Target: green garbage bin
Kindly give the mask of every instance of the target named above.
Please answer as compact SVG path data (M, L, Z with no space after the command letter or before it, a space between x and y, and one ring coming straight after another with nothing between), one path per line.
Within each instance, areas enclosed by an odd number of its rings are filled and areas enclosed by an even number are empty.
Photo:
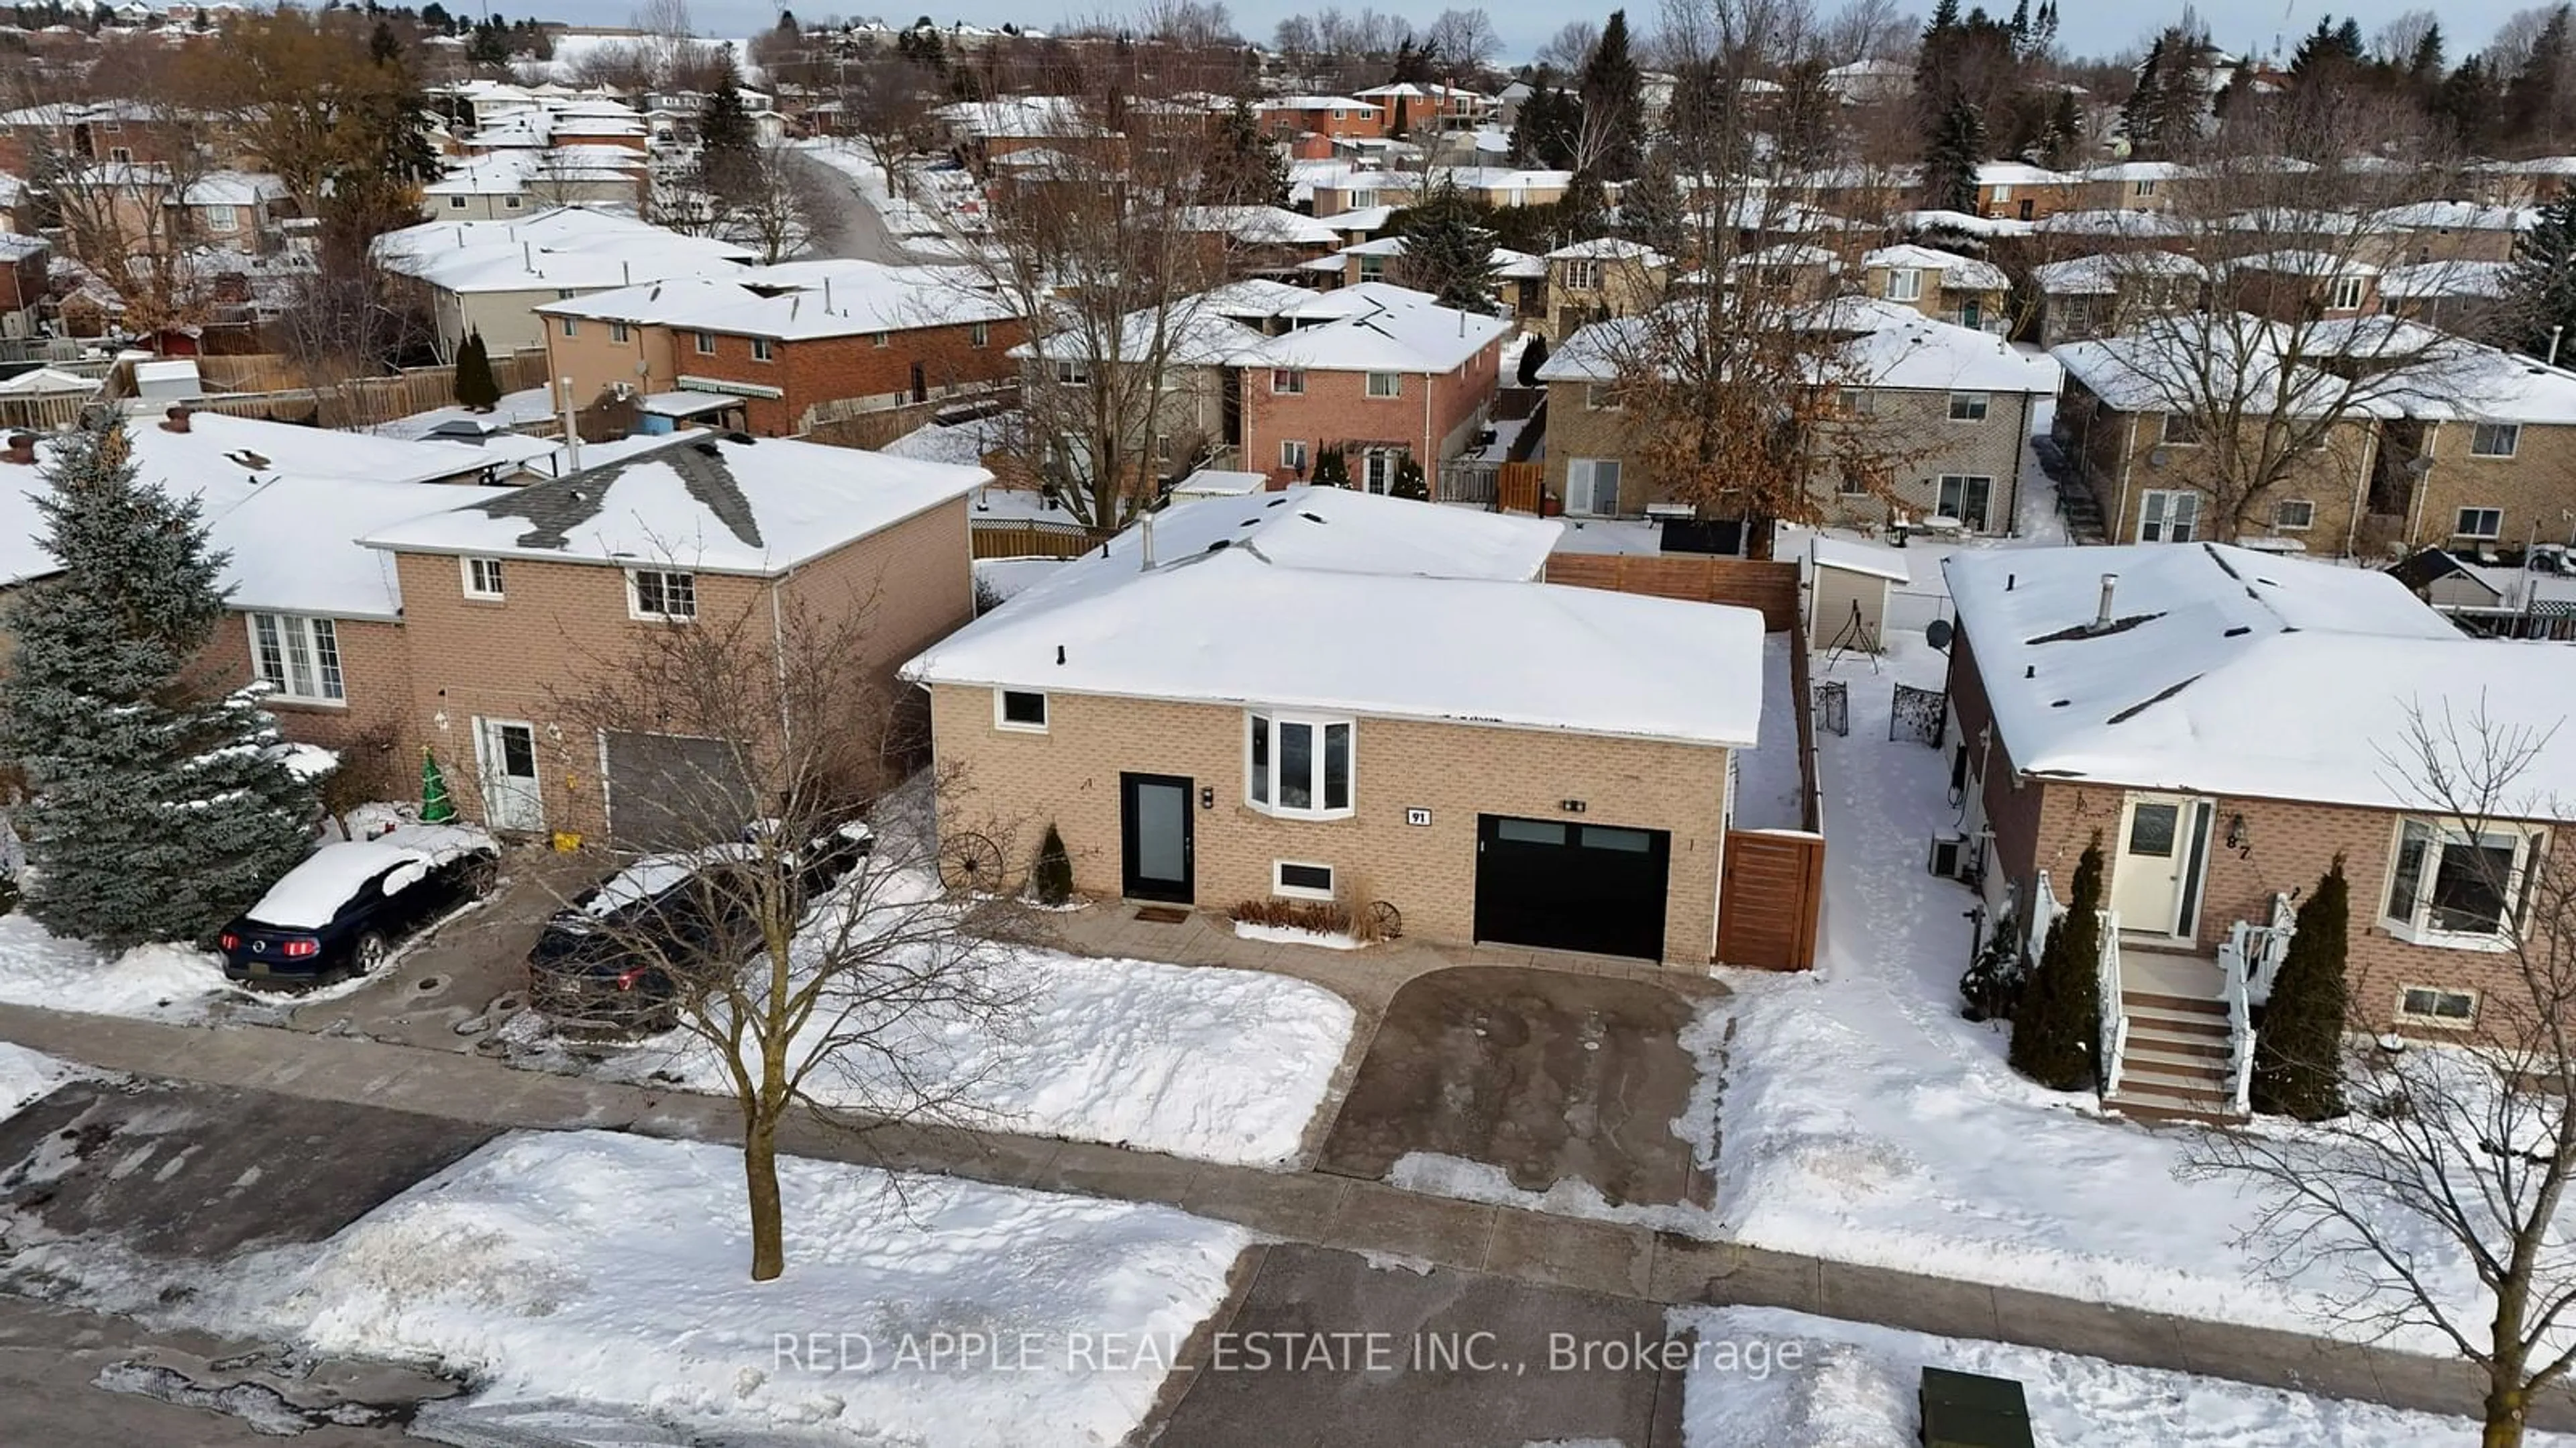
M2020 1382L1927 1366L1923 1371L1919 1391L1921 1441L1925 1448L2035 1448L2023 1387Z

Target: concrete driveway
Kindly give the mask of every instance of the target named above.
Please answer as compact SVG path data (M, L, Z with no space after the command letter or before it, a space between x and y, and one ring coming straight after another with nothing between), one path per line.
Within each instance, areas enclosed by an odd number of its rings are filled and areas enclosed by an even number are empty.
M1694 1017L1695 1003L1664 986L1626 979L1507 967L1460 967L1417 976L1394 995L1324 1145L1321 1170L1377 1180L1408 1152L1436 1153L1499 1166L1523 1190L1544 1191L1566 1177L1588 1182L1613 1203L1707 1203L1711 1186L1669 1124L1684 1115L1699 1072L1676 1038Z
M1254 1248L1250 1280L1224 1314L1197 1335L1158 1412L1132 1441L1172 1448L1512 1448L1545 1443L1678 1448L1682 1374L1662 1362L1635 1366L1635 1345L1665 1342L1664 1310L1655 1304L1447 1269L1375 1264L1356 1254L1298 1245Z

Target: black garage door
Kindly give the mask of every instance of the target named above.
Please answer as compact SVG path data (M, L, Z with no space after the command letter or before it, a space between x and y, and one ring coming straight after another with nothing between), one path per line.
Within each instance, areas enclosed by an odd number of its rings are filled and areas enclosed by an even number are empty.
M1579 822L1479 815L1475 935L1480 940L1654 959L1662 956L1670 846L1669 833Z
M608 814L612 844L624 850L684 850L736 838L753 817L751 794L734 763L729 745L717 740L636 732L609 732L605 741Z

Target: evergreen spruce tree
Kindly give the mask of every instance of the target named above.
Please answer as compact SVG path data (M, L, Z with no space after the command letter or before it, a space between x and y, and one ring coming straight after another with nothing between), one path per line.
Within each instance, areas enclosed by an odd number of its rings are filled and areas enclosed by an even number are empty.
M1924 204L1929 208L1977 214L1977 170L1988 158L1986 128L1974 104L1963 96L1954 96L1938 113L1928 139L1924 163Z
M2555 332L2564 358L2567 346L2576 341L2576 197L2562 197L2539 208L2536 219L2519 240L2506 291L2504 344L2536 356L2546 357Z
M1558 204L1561 227L1569 243L1590 240L1606 235L1609 230L1609 211L1602 177L1592 170L1578 170L1573 174L1563 198Z
M1636 178L1623 191L1618 209L1621 234L1670 258L1683 257L1688 243L1688 227L1682 199L1667 155L1659 151L1648 156Z
M699 120L699 152L697 166L702 187L713 196L724 199L743 178L758 174L758 137L740 92L738 73L728 46L718 81Z
M2341 856L2336 858L2312 895L2297 911L2295 930L2276 978L2256 1039L2256 1055L2250 1085L2251 1104L2255 1111L2317 1122L2344 1113L2340 1089L2341 1039L2348 1017L2347 955L2348 893Z
M181 503L138 483L122 421L110 409L96 409L59 443L45 469L44 544L62 571L25 589L7 613L15 651L0 694L8 756L26 775L33 799L13 816L32 868L26 908L50 930L118 950L150 940L204 940L303 856L318 807L312 787L280 763L275 725L249 692L207 700L194 688L188 672L225 617L219 581L225 555L209 550L196 501Z
M1622 182L1637 174L1644 135L1642 103L1642 72L1633 57L1625 9L1612 11L1577 81L1584 119L1600 127L1601 150L1587 160L1598 169L1602 182Z
M1247 102L1239 98L1220 122L1213 137L1208 161L1202 172L1200 190L1208 205L1287 206L1292 189L1287 162L1277 147L1260 134L1256 115Z
M2100 1026L2099 957L2104 860L2098 834L2081 855L2065 910L2052 925L2039 962L2025 984L2014 1018L2008 1058L2015 1070L2053 1089L2073 1092L2090 1087L2096 1079L2094 1055Z
M2484 153L2493 144L2502 107L2502 92L2483 54L2473 54L2442 80L2430 103L2434 116L2447 125L2450 135L2463 150L2473 154Z
M1509 158L1516 167L1573 170L1583 121L1583 105L1573 94L1553 86L1536 89L1523 104L1509 135Z
M1535 387L1541 385L1537 374L1548 358L1548 348L1544 337L1534 332L1529 335L1521 355L1515 379L1523 387Z
M486 345L477 328L458 347L452 391L458 404L478 413L487 413L494 409L502 395L491 365Z
M2528 55L2505 89L2502 121L2507 138L2522 144L2545 144L2555 137L2561 105L2561 78L2568 58L2570 10L2563 4L2550 11Z
M1350 481L1347 459L1340 443L1322 446L1315 457L1310 482L1318 486L1348 487Z
M1040 904L1055 908L1066 904L1073 891L1073 876L1070 858L1056 825L1051 821L1045 830L1035 861L1031 879L1031 892Z
M1408 449L1400 457L1389 486L1389 494L1393 497L1426 502L1431 498L1424 468Z
M1465 311L1490 314L1495 306L1492 287L1494 235L1480 224L1473 205L1445 175L1423 202L1411 210L1405 233L1405 248L1393 269L1398 284L1434 294L1441 305Z

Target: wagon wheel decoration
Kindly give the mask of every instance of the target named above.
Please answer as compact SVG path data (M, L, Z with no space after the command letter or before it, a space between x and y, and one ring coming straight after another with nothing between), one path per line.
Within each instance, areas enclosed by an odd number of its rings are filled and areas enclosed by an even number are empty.
M1400 910L1391 902L1381 899L1370 903L1365 909L1371 925L1373 938L1388 942L1402 937L1402 916Z
M998 891L1002 887L1005 865L1003 853L997 843L984 834L968 831L954 834L943 840L940 851L942 874L968 891Z

